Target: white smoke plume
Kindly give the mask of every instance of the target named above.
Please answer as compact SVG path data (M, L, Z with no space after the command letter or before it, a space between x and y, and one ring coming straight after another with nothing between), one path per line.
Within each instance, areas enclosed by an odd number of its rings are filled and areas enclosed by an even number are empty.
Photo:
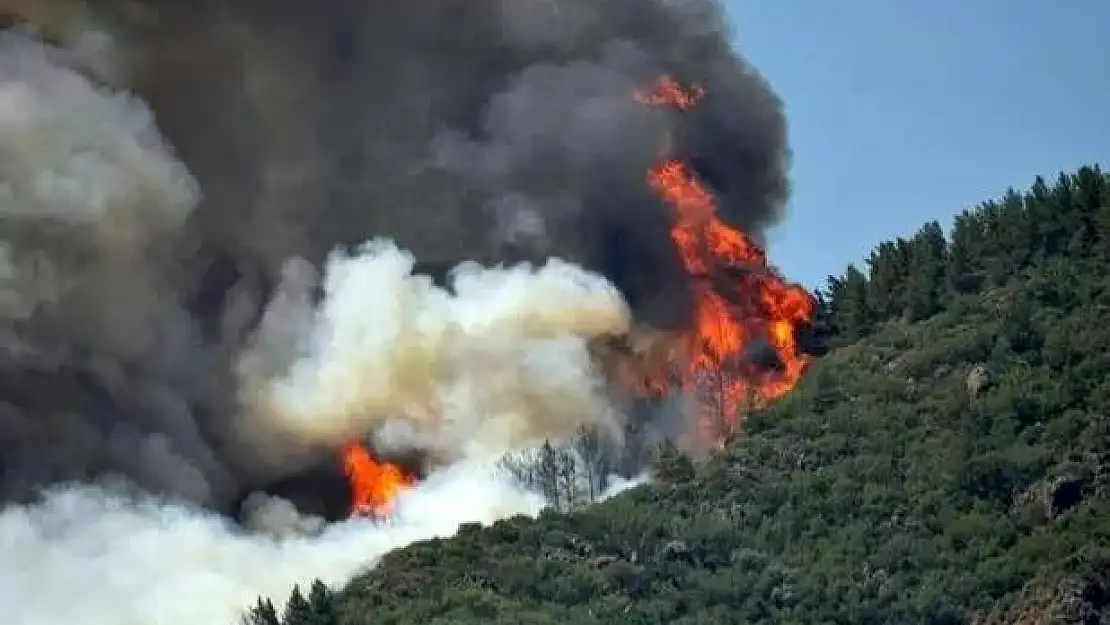
M212 513L160 500L90 487L63 488L50 493L44 504L10 507L0 513L0 600L8 607L4 622L10 625L56 625L63 622L96 625L233 625L261 593L281 601L295 584L305 585L317 577L329 585L341 584L391 550L422 539L452 535L463 522L489 523L516 514L535 515L544 504L540 498L510 486L492 470L474 466L457 466L431 476L417 488L399 496L394 520L380 525L361 518L327 526L317 535L273 538L265 534L250 534Z
M597 423L611 414L588 352L587 340L600 335L625 333L630 315L618 291L601 276L556 259L537 269L526 265L489 269L468 263L455 268L450 290L434 285L428 277L411 275L416 259L386 240L368 242L354 255L335 253L329 261L323 285L324 299L314 312L305 289L314 285L298 271L287 271L287 284L262 321L253 344L240 361L245 403L266 419L274 419L299 441L335 444L377 430L388 421L394 427L379 437L379 446L397 445L400 431L408 428L407 442L449 456L496 457L539 440L568 437L583 425ZM275 376L269 375L286 360L289 368Z
M36 503L10 503L0 511L0 594L10 625L232 625L260 594L283 598L295 582L342 583L387 552L416 540L452 534L460 524L534 513L545 503L482 461L539 439L566 436L585 423L603 423L611 414L585 346L592 336L626 331L630 314L618 291L600 276L555 259L542 266L487 269L465 263L456 270L449 290L413 274L414 258L387 241L375 239L352 254L336 252L322 269L322 300L316 302L316 269L294 258L247 344L186 349L193 337L173 293L173 262L159 263L166 248L182 243L201 190L161 137L145 104L128 94L106 90L75 69L66 53L11 31L0 33L0 301L0 365L18 371L17 338L26 338L29 352L54 345L80 345L96 353L91 369L104 385L114 381L120 402L46 416L0 397L0 411L13 453L0 459L6 481L24 461L34 468L63 465L90 482L104 458L143 465L132 472L153 481L138 488L67 482L50 487ZM384 526L362 519L327 525L264 493L247 500L243 526L204 507L221 468L190 413L189 395L169 383L201 374L222 355L236 367L240 407L223 415L233 440L277 465L295 464L303 448L338 443L347 437L376 434L380 445L429 447L455 459L399 498L396 517ZM125 370L127 360L161 364L180 375L160 380L150 366ZM50 360L35 352L34 361L52 385ZM63 453L56 463L25 454ZM50 439L64 429L72 438Z

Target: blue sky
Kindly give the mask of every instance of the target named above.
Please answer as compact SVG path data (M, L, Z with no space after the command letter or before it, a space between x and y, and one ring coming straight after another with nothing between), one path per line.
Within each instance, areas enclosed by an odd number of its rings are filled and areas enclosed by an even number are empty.
M1049 176L1095 161L1110 169L1110 0L727 0L740 52L765 76L786 103L793 160L791 178L794 189L786 221L773 230L769 243L772 259L793 279L814 288L829 274L839 274L848 262L859 262L879 240L912 233L929 219L938 219L947 231L954 213L1013 187L1026 187L1038 173Z

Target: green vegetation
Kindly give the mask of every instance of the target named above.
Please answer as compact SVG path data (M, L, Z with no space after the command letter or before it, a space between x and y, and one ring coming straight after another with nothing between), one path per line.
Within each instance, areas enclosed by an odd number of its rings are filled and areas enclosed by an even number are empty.
M380 565L333 596L316 598L335 613L309 610L297 592L283 624L352 625L479 623L676 623L876 624L881 623L1110 623L1110 213L1110 176L1087 166L1049 186L1039 178L1027 193L1013 192L958 216L947 240L938 223L928 224L913 237L880 244L869 259L867 274L852 266L820 293L822 334L830 347L795 392L768 410L749 416L744 432L706 462L696 463L670 448L661 451L657 482L584 509L502 521L489 528L464 527L456 538L423 542L388 555ZM273 625L280 615L261 608L254 622Z

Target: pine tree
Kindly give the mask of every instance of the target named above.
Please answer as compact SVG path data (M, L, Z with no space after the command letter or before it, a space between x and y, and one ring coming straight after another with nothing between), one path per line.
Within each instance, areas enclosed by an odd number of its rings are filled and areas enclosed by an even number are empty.
M956 294L976 292L982 285L986 275L983 269L983 246L984 236L978 216L967 210L955 217L948 257L948 265L946 273L949 287Z
M595 501L604 489L606 478L617 471L616 455L608 440L602 433L598 426L582 426L575 438L575 450L582 460L582 468L585 473L583 477L587 491L584 495L588 501Z
M1005 282L1016 271L1028 266L1033 260L1032 250L1036 240L1033 223L1028 214L1025 195L1011 188L1006 193L991 215L991 227L995 241L988 268L988 272L993 283Z
M537 466L537 474L540 490L546 500L557 509L562 510L561 491L559 477L559 453L549 440L545 440L540 448Z
M983 284L987 286L995 286L1006 282L1014 269L1012 258L1016 252L1010 235L1006 216L1007 210L1005 205L995 200L990 200L982 203L976 211L971 214L968 226L972 227L978 236L975 266Z
M313 618L312 607L303 595L299 586L294 586L292 593L286 605L282 616L281 625L314 625Z
M884 242L874 249L867 261L870 276L868 290L868 296L871 308L876 316L883 319L891 318L901 314L906 304L906 282L911 270L910 245L906 240L900 238L893 242Z
M1102 230L1102 225L1100 221L1100 212L1103 206L1103 201L1107 179L1100 168L1096 166L1085 166L1079 169L1073 179L1074 189L1074 200L1080 223L1080 232L1072 240L1073 247L1086 256L1090 255L1100 243Z
M853 341L867 335L873 327L875 315L870 302L868 278L854 265L849 265L842 278L829 277L828 296L832 317L838 338L843 341Z
M1058 176L1056 185L1052 188L1051 201L1055 213L1062 224L1063 240L1063 245L1060 251L1072 257L1079 257L1087 255L1091 250L1094 232L1091 223L1091 215L1084 215L1077 200L1075 178L1062 172Z
M1110 174L1104 174L1102 184L1100 188L1097 207L1094 211L1093 221L1097 234L1097 244L1100 257L1104 259L1110 260Z
M1026 211L1033 226L1035 241L1033 256L1034 262L1041 262L1046 258L1057 253L1063 248L1064 231L1063 224L1055 210L1051 197L1051 193L1043 177L1037 176L1026 197Z
M947 241L939 222L933 221L926 224L911 240L909 257L913 270L905 283L906 298L905 315L912 322L932 315L940 310L947 262Z
M330 590L325 586L321 580L317 579L312 584L309 595L309 603L312 620L312 625L338 625L338 620L335 611L334 600L334 596Z
M242 625L282 625L272 601L268 599L259 598L257 605L250 610L242 619Z
M809 326L800 328L799 340L805 352L816 357L820 357L826 354L830 348L830 340L835 337L835 327L831 309L826 293L820 289L815 289L811 294L815 303L813 320Z

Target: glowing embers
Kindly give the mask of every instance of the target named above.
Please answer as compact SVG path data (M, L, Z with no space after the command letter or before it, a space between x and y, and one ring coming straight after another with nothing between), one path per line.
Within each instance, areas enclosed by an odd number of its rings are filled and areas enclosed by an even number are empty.
M662 76L654 83L650 89L639 89L634 94L634 98L637 102L651 106L673 106L682 110L693 108L705 95L704 89L699 86L694 86L688 89L681 86L672 76Z

